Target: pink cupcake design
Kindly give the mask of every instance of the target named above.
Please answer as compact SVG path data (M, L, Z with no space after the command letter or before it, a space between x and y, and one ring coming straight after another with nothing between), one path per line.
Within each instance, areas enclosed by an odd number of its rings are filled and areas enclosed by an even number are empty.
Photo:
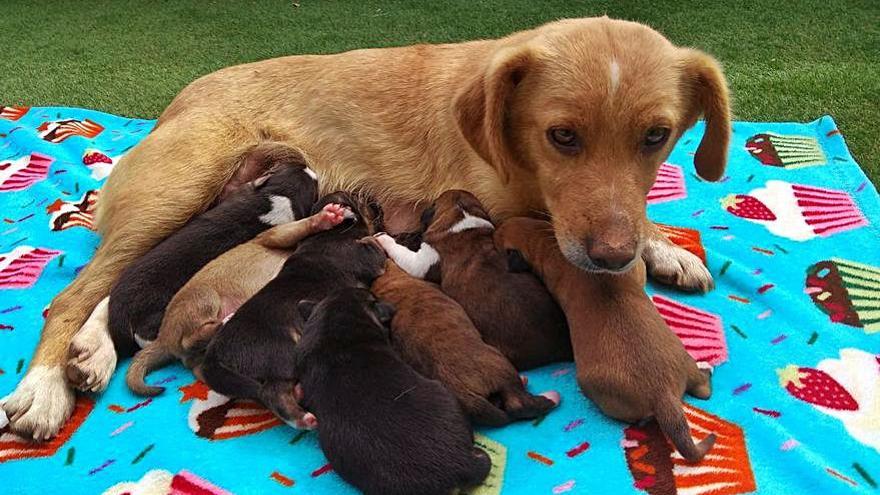
M716 315L675 301L659 295L652 296L652 301L669 327L682 341L686 350L699 363L706 363L712 366L716 366L728 360L728 352L721 319Z
M767 181L764 188L755 189L748 194L731 194L721 200L722 208L736 216L752 222L762 224L773 234L797 241L806 241L818 236L825 237L864 226L869 223L849 194L843 191L790 183L776 180Z
M26 189L35 183L43 180L47 178L49 169L55 158L39 153L35 152L12 161L0 162L0 192L7 192L20 191Z
M647 196L647 204L656 204L681 199L687 196L683 171L680 166L667 163L663 163L660 167L655 181Z
M0 289L18 289L31 287L39 278L47 263L63 252L50 249L25 246L20 246L7 253L0 253Z
M104 130L103 126L89 119L80 120L74 119L67 119L63 120L42 122L37 128L40 137L47 141L57 144L72 136L80 136L91 139L97 136Z
M12 121L16 121L26 114L30 108L26 106L4 106L0 105L0 119L3 119Z
M101 495L160 495L231 495L231 493L186 470L182 470L175 474L163 469L156 469L146 472L140 480L117 483L104 491Z

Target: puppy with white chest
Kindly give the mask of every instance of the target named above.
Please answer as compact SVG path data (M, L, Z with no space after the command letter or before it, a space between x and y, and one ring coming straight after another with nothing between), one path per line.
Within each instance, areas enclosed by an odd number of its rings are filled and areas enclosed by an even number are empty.
M317 304L307 301L300 303L300 309L307 319L297 354L297 369L305 395L305 404L320 417L319 444L336 473L367 495L448 495L457 487L477 485L486 478L492 463L485 452L474 446L472 430L467 418L455 398L440 382L422 377L396 354L390 345L388 325L394 308L378 299L367 290L347 288L334 292Z
M422 221L424 228L423 242L417 251L412 251L396 243L389 235L376 237L390 257L403 269L414 276L438 282L443 291L463 307L486 343L498 349L521 371L558 361L571 360L572 354L565 316L541 282L533 273L510 269L506 254L496 249L493 237L495 229L487 212L472 194L459 190L450 190L443 193L423 214Z
M264 164L269 169L276 169L271 175L261 177L232 193L213 208L195 217L180 229L126 268L110 292L109 313L109 330L119 356L131 355L137 348L136 342L143 343L154 340L157 336L166 307L176 292L194 275L210 261L232 248L251 239L266 229L307 216L319 193L316 175L306 167L305 158L294 148L282 147L274 163Z
M322 299L335 290L346 287L368 288L383 271L386 258L385 253L372 237L376 230L374 222L381 223L381 211L374 204L354 199L347 193L337 192L323 197L314 207L313 211L318 211L328 204L340 204L353 213L335 227L303 239L294 252L284 263L278 275L242 305L218 331L207 347L200 371L196 374L213 389L225 395L259 400L283 420L300 428L313 428L316 423L314 416L301 410L297 388L298 379L293 369L296 346L303 325L296 304L303 299Z
M150 343L135 355L126 374L127 385L135 394L152 396L160 393L165 388L145 385L144 378L147 372L177 357L188 367L198 370L206 346L224 320L276 276L286 260L294 251L298 242L310 235L329 229L342 222L346 214L351 215L350 211L340 205L330 203L318 212L304 219L274 227L258 235L252 240L236 247L213 260L196 274L172 299L165 314L157 339Z

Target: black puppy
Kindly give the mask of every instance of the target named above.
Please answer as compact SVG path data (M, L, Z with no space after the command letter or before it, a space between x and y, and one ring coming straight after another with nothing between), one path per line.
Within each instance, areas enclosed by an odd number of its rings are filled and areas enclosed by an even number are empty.
M245 185L213 208L194 218L124 270L110 294L108 328L119 356L130 356L138 349L136 342L144 344L156 338L167 306L174 295L186 282L210 261L232 248L251 239L268 228L307 216L318 195L318 186L315 173L306 167L303 157L292 148L286 159L275 163L275 172Z
M316 305L313 301L302 301L298 307L307 319L298 349L297 368L305 396L305 404L320 417L319 442L333 469L344 479L368 495L447 495L455 488L479 484L488 476L492 462L485 452L474 446L471 425L456 399L440 382L424 378L398 356L391 347L388 327L394 311L390 305L377 300L370 291L363 289L343 289L333 293Z
M334 228L311 236L300 242L277 276L251 298L221 327L208 345L201 369L201 379L217 392L232 396L259 400L289 424L301 428L314 428L315 416L305 413L299 405L296 391L297 377L293 370L295 349L303 323L296 304L303 299L322 299L334 290L345 287L368 287L384 271L385 253L371 235L377 230L373 222L381 222L381 211L373 204L354 200L349 194L338 192L323 197L313 208L313 212L320 211L326 204L335 203L348 207L353 215Z

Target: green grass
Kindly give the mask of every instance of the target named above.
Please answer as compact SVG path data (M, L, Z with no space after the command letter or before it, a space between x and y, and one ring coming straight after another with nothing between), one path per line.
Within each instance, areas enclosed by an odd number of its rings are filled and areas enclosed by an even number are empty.
M652 25L676 43L702 48L723 62L734 94L736 118L745 120L806 121L828 113L837 120L855 156L876 184L880 178L880 140L876 129L880 121L880 4L875 0L837 2L817 0L789 2L750 0L742 2L624 1L523 0L365 1L300 0L299 8L289 1L63 1L43 2L2 0L0 28L5 37L0 58L0 101L10 104L83 106L131 116L156 117L178 91L196 77L228 65L296 53L330 53L360 47L401 45L419 42L446 42L497 36L562 17L602 15L641 21Z

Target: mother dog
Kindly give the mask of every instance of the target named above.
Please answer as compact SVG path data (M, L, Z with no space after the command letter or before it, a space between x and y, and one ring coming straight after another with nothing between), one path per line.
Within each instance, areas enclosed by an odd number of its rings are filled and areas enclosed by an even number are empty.
M2 404L14 431L42 440L54 436L73 409L75 383L68 385L66 367L73 367L69 376L89 376L114 365L112 342L104 331L78 331L124 267L230 189L262 173L247 153L259 143L275 140L305 150L325 190L362 188L384 201L391 231L418 220L418 208L448 189L471 190L498 220L513 215L549 215L562 251L571 262L587 270L623 272L641 255L653 277L689 290L708 290L712 277L695 256L670 244L645 217L645 199L659 166L683 132L703 114L707 129L693 160L700 176L716 181L724 171L730 131L728 93L719 65L703 52L676 47L645 25L603 18L560 20L499 39L454 44L359 50L327 56L291 56L223 69L193 82L177 96L161 116L154 131L120 161L103 190L96 221L103 240L92 261L51 304L40 342L25 378ZM73 340L91 352L68 363L68 347Z

